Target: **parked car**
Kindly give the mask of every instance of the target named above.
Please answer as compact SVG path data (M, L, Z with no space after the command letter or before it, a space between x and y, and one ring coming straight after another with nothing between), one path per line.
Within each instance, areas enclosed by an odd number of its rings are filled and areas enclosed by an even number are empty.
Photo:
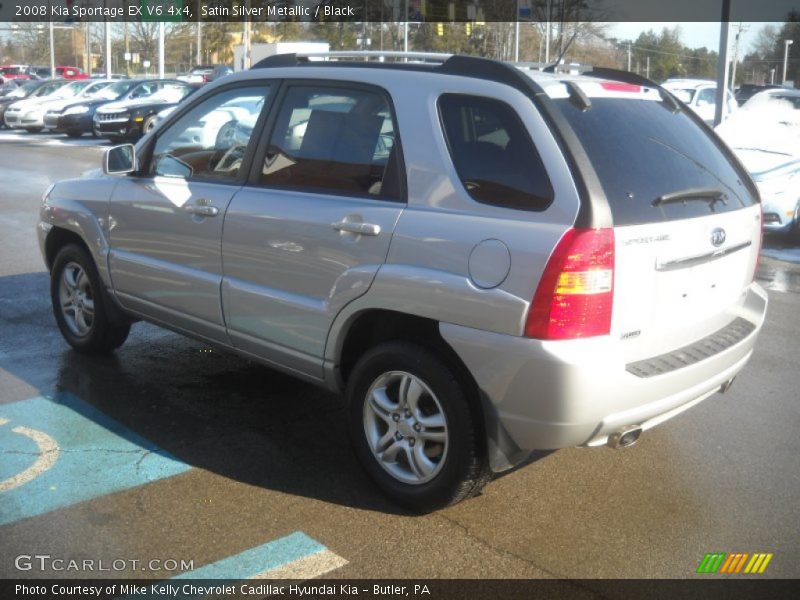
M347 426L358 458L379 487L396 501L421 511L434 509L476 494L492 475L522 462L533 450L583 446L628 447L645 431L728 387L750 358L765 317L768 296L754 281L761 236L760 208L756 186L726 146L658 85L629 73L599 69L581 76L553 75L478 58L455 56L435 66L332 62L313 64L280 55L200 89L140 141L108 150L104 174L59 182L44 194L37 233L50 278L55 321L67 342L80 353L108 352L123 344L135 319L149 320L347 396Z
M78 102L90 102L98 98L101 92L108 88L113 82L112 80L98 80L90 79L85 87L76 95L70 98L60 99L43 102L40 106L44 111L42 122L45 129L57 131L58 125L58 119L66 108Z
M12 104L7 108L4 117L6 125L11 128L21 128L31 133L40 132L44 127L44 114L50 102L67 100L79 97L83 90L92 83L88 80L68 81L65 85L59 87L49 95L40 97L28 98Z
M56 77L66 79L85 79L89 78L89 75L85 73L82 69L72 66L56 66Z
M22 82L21 80L17 80L9 79L10 80L0 81L0 98L5 97L9 93L19 88L19 87Z
M198 65L193 67L187 72L177 76L178 80L190 83L207 83L214 70L214 65Z
M113 79L117 80L122 79L130 79L129 75L122 74L112 73L109 78L105 73L97 73L90 76L91 79Z
M28 67L25 65L0 65L0 83L9 80L27 80L32 78L27 71Z
M736 91L734 95L738 105L741 106L752 97L756 94L765 90L778 88L781 86L769 84L764 85L752 84L742 84Z
M662 86L686 104L708 124L712 124L715 118L716 102L716 93L717 89L716 82L703 80L689 79L672 79L666 81ZM732 93L726 90L726 101L723 113L723 120L731 116L739 107Z
M184 82L172 80L161 80L161 84L158 90L146 97L114 102L103 105L96 110L93 119L93 131L99 136L118 141L123 140L137 140L155 126L157 118L157 113L167 107L178 104L189 95L199 88Z
M93 133L93 116L98 107L111 102L135 98L141 98L152 94L158 89L159 85L155 80L122 80L113 82L90 97L69 103L59 111L49 111L45 116L45 121L52 130L61 133L65 133L71 137L80 137L85 133Z
M5 113L7 108L11 105L27 98L36 98L46 96L54 92L68 83L66 80L35 80L33 81L23 81L17 89L0 98L0 125L5 127Z
M800 90L781 88L773 88L756 94L747 101L736 115L718 127L717 132L731 147L748 170L759 188L762 200L765 231L800 237Z

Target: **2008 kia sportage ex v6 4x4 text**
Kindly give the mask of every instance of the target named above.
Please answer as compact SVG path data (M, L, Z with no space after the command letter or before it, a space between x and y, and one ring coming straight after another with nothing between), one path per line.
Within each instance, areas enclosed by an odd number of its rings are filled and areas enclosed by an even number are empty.
M351 438L358 457L377 484L397 502L426 511L476 494L493 473L519 463L533 450L585 445L630 446L642 432L727 387L751 356L768 300L754 279L762 234L758 194L747 173L721 142L690 110L654 83L631 74L598 69L583 76L551 75L483 59L455 56L435 64L306 60L282 54L204 88L189 98L138 143L108 150L104 175L63 181L45 193L38 232L50 278L55 317L66 340L80 352L107 352L124 343L132 320L145 319L346 394Z

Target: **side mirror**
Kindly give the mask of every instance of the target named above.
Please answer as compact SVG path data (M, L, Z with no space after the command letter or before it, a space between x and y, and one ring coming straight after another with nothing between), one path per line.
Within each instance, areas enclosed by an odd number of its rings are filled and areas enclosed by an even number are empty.
M103 169L106 174L127 174L137 171L135 149L132 144L126 144L113 147L107 150L104 157Z

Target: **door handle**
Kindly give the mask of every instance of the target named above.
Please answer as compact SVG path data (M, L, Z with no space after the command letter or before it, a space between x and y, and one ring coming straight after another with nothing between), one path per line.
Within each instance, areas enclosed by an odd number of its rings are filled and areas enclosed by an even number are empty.
M187 213L194 215L206 217L211 217L219 215L219 210L217 207L208 205L189 205L184 207Z
M381 230L380 225L367 223L353 222L343 220L331 224L332 228L338 231L340 231L362 235L375 236L379 235Z

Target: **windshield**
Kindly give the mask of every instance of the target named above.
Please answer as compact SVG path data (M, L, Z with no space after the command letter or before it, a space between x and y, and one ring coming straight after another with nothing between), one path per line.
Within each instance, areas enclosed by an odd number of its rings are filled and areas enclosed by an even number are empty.
M91 86L87 87L81 94L83 96L95 98L102 92L110 86L110 82L105 81L101 82L97 82Z
M13 75L22 74L23 70L19 67L3 67L5 68L0 68L0 74L7 75Z
M184 98L192 89L184 86L169 86L157 91L147 99L157 102L177 102Z
M32 96L38 97L39 96L45 96L49 95L65 85L63 82L54 82L45 84L32 93Z
M24 84L9 92L6 97L20 98L25 97L34 90L35 90L40 83L33 81Z
M132 82L118 82L107 86L100 90L95 95L94 93L92 98L113 100L124 94L135 84Z
M756 203L734 165L709 135L683 111L673 113L662 101L593 97L591 109L583 111L567 99L555 100L582 143L605 191L616 225L628 225L682 219L735 210ZM724 194L727 203L681 202L654 205L654 201L664 195L693 188L717 189Z
M90 83L87 81L77 81L66 85L59 89L54 95L61 98L69 98L74 96L86 87Z

